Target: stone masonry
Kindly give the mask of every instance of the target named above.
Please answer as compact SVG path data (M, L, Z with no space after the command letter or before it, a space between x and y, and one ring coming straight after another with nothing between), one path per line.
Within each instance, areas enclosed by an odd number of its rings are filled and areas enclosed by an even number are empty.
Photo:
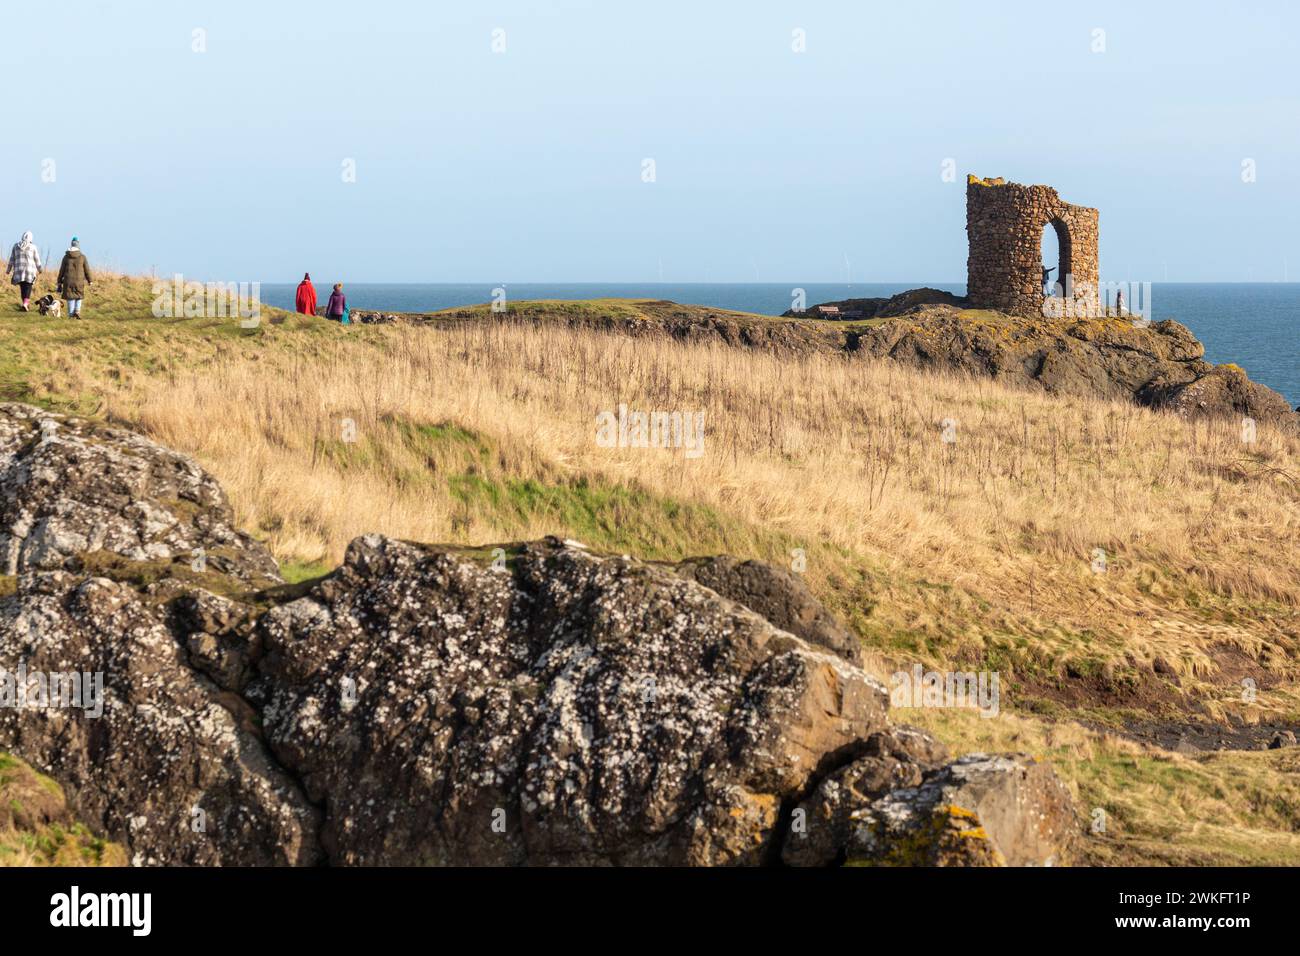
M972 175L967 180L968 299L971 304L1021 316L1040 316L1044 314L1041 250L1043 228L1050 223L1056 231L1060 252L1059 266L1048 281L1059 285L1055 293L1073 300L1071 308L1097 308L1099 271L1098 258L1099 210L1065 203L1051 186L1009 183L1000 178L983 179Z

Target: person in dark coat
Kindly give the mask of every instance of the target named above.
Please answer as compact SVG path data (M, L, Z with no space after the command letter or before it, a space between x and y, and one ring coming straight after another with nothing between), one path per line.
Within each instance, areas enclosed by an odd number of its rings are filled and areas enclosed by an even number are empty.
M69 318L81 316L81 305L86 289L92 282L91 272L86 259L79 247L79 240L74 237L68 250L64 255L61 263L57 281L57 291L65 299L67 306L67 314Z
M314 316L317 308L317 298L315 289L311 282L308 272L297 288L295 304L297 313Z
M347 311L346 299L342 291L342 283L335 284L327 305L326 314L328 318L342 322Z

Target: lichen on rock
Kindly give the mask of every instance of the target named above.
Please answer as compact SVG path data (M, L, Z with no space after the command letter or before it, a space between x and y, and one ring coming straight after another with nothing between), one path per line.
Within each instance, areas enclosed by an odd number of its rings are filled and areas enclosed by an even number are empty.
M192 460L120 430L13 405L0 405L0 536L15 577L0 599L0 668L52 674L73 670L102 679L96 707L0 707L0 750L16 753L60 782L77 817L126 848L135 864L478 864L753 865L894 859L921 831L889 824L938 804L972 800L980 821L953 832L971 842L979 829L1007 862L1025 861L1063 836L1059 829L1037 833L1000 794L1048 794L1044 766L1010 791L961 761L939 770L946 754L928 735L889 724L886 688L858 665L858 643L795 577L765 563L715 556L670 565L599 553L553 538L511 546L508 565L488 559L487 551L363 536L352 541L341 568L308 585L285 587L263 546L234 529L221 487ZM815 838L801 847L790 842L797 810L816 822ZM221 549L223 564L193 566L190 552Z

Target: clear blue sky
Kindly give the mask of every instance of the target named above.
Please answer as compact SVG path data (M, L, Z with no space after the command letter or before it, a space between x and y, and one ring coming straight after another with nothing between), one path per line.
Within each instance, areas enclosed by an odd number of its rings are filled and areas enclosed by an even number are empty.
M1300 20L1296 4L1088 3L652 2L180 2L61 2L6 10L7 116L0 128L0 239L6 247L26 228L57 251L76 233L93 263L227 281L295 281L305 269L322 281L792 281L859 281L964 281L964 179L966 172L1055 185L1067 201L1101 208L1103 277L1116 280L1269 280L1300 277L1300 69L1295 56ZM492 30L505 30L506 53L492 53ZM642 182L644 158L655 159L657 182ZM1256 182L1242 183L1242 160L1255 160ZM954 159L958 181L942 182L941 163ZM806 30L806 53L791 51L795 28ZM193 53L194 29L206 30L206 53ZM356 162L356 183L343 182L343 161ZM1095 27L1105 30L1105 53L1093 53ZM55 182L41 181L46 159L54 160Z

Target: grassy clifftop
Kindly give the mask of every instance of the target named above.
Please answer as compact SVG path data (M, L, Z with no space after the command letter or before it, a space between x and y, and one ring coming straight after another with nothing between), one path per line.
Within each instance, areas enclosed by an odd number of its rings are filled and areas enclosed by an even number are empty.
M1252 750L1272 726L1300 725L1300 560L1295 545L1300 499L1300 440L1264 424L1248 446L1229 423L1186 421L1124 402L1051 395L964 376L922 372L889 361L847 360L825 327L653 302L512 303L513 324L496 322L486 307L447 311L424 325L340 326L269 310L254 331L230 319L154 319L148 282L116 278L96 285L79 322L0 310L0 387L7 397L114 420L195 456L224 483L241 525L268 542L291 580L322 573L362 532L466 544L558 534L607 550L670 560L719 551L801 567L809 583L862 637L882 678L913 660L938 670L995 670L1001 675L1002 714L987 720L967 712L911 710L898 719L929 726L959 749L1026 749L1053 760L1088 811L1103 809L1108 825L1088 841L1093 862L1297 862L1300 858L1299 750ZM620 406L705 414L704 454L692 460L676 449L604 447L594 439L597 414ZM1226 751L1170 752L1183 731L1217 728ZM683 315L700 336L655 334L663 314ZM743 348L776 335L813 342L799 351Z

